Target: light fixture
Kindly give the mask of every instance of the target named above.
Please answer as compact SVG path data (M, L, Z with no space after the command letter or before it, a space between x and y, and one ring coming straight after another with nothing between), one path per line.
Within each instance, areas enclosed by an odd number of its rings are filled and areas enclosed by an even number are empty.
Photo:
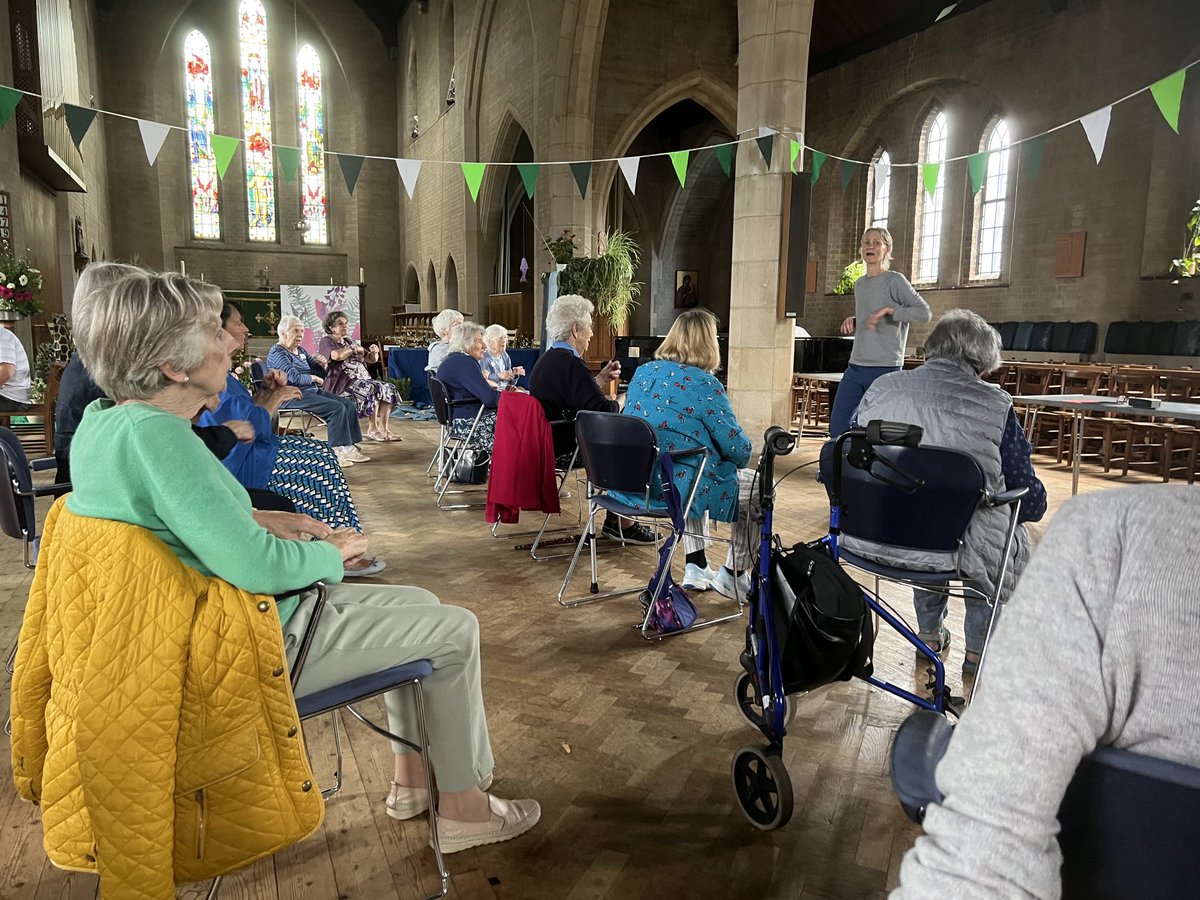
M454 105L456 101L456 84L455 71L452 69L448 89L445 100L446 106L450 107Z
M419 136L419 115L412 115L412 120L411 139L416 140Z
M428 0L417 0L417 7L419 12L423 14L428 12Z
M306 233L311 229L309 224L306 220L302 219L295 223L294 227L296 231L302 234Z

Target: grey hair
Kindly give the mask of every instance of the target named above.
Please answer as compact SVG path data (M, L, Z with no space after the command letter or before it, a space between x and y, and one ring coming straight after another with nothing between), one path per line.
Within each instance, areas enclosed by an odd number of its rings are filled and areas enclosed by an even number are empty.
M565 341L570 338L574 326L591 326L594 304L589 300L579 295L572 295L559 296L548 312L546 322L548 334L551 341Z
M294 315L282 315L278 323L276 329L278 338L282 341L290 329L297 325L304 327L303 321Z
M506 338L508 334L508 329L498 323L494 323L486 327L483 332L485 342L489 343L497 342L502 338Z
M985 375L999 369L1002 363L1000 334L982 316L968 309L952 309L942 316L926 339L924 346L926 359L944 358L965 362L979 375Z
M453 328L449 343L449 347L452 352L459 352L470 353L473 348L475 337L484 334L484 327L478 323L465 321Z
M81 349L86 345L91 324L95 302L94 293L112 286L124 277L132 274L145 273L143 269L132 265L113 262L94 262L84 268L75 287L71 305L72 338L77 347Z
M111 285L91 292L91 324L86 342L78 348L84 365L97 383L114 401L146 400L170 383L160 369L163 364L187 373L202 364L221 326L220 315L222 304L219 292L203 290L184 276L174 273L153 274L138 271L127 275Z
M431 325L436 337L443 340L448 340L448 333L454 327L464 321L462 313L455 309L446 308L439 312L433 319Z

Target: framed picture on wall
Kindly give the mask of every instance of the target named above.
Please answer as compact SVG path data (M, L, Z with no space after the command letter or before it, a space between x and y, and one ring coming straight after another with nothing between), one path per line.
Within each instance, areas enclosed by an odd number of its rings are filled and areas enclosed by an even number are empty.
M698 305L699 298L698 293L698 272L689 270L676 270L676 286L674 298L674 308L692 308Z

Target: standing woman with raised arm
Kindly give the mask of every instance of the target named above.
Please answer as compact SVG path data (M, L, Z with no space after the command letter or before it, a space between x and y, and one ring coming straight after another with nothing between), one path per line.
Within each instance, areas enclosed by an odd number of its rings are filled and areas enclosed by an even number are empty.
M890 270L893 246L892 238L887 228L871 227L863 233L860 250L867 271L855 284L855 315L846 318L841 325L841 333L855 335L850 363L838 388L830 418L830 437L835 438L849 429L860 400L874 381L885 374L899 370L902 366L910 323L926 323L932 318L930 307L904 276Z

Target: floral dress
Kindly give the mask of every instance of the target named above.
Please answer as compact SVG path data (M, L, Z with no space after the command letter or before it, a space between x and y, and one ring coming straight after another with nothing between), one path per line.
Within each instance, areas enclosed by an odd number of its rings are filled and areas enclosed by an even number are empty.
M377 403L387 403L394 407L400 403L400 396L395 386L390 383L373 380L359 356L350 356L343 360L334 360L331 352L361 347L349 337L339 342L330 336L324 336L320 342L319 353L329 360L328 370L329 376L324 387L328 392L348 397L355 403L359 418L369 418L375 415Z

